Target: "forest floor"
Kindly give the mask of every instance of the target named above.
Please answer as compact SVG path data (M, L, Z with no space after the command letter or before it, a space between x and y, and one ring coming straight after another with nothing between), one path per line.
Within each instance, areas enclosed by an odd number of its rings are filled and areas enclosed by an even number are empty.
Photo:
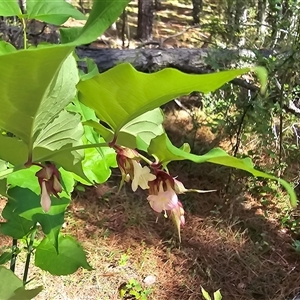
M33 266L30 269L29 278L33 278L30 287L44 285L44 290L36 299L56 300L61 299L87 300L141 299L143 294L149 294L146 299L161 300L168 299L193 300L202 299L201 286L211 294L220 288L224 300L293 300L300 292L300 254L292 246L294 241L300 238L287 227L283 225L283 219L292 218L288 206L288 197L276 183L255 180L242 172L231 171L227 168L208 164L195 165L188 162L171 163L170 172L189 188L217 190L207 194L187 194L180 197L186 212L186 223L181 232L183 242L179 243L176 230L171 221L161 215L156 223L156 217L146 200L147 194L143 191L132 192L127 184L118 195L116 191L121 178L119 172L115 169L109 181L95 187L86 187L84 192L76 190L73 194L73 200L66 213L66 221L63 232L73 236L81 242L87 254L88 260L94 270L90 271L80 269L72 275L56 277ZM226 150L226 143L204 126L195 131L191 131L192 123L188 113L180 110L170 110L167 115L165 125L173 143L178 146L183 142L192 141L194 153L201 154L216 146L223 146ZM168 3L159 13L155 25L154 35L163 33L159 28L170 28L171 35L185 28L190 20L186 18L187 12L190 14L191 7L182 5L175 7ZM11 245L11 239L0 235L0 251ZM17 274L21 276L26 257L19 256L17 263ZM177 41L185 47L189 39L180 41L180 36ZM0 213L6 203L3 198L0 202ZM120 290L127 291L124 297L120 297ZM128 295L135 290L137 297ZM126 287L130 280L134 280L131 285ZM176 18L171 14L176 11ZM195 38L193 31L190 38Z

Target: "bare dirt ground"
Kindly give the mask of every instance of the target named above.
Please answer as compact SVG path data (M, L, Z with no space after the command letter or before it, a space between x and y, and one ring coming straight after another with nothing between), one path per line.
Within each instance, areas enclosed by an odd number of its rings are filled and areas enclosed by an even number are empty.
M211 294L219 288L225 300L292 300L300 291L300 255L292 248L293 239L300 238L283 226L281 221L288 203L288 196L276 185L268 182L270 188L264 193L254 193L255 188L267 188L266 183L250 179L243 173L230 171L226 168L205 164L197 165L186 162L172 163L170 171L189 188L208 189L216 189L216 192L208 194L189 194L180 196L186 211L186 224L182 231L182 243L178 242L176 231L170 220L160 216L157 223L155 213L150 209L146 199L147 195L141 191L132 193L127 185L118 196L116 192L120 177L117 170L107 183L94 187L87 187L85 192L74 192L73 201L66 213L66 222L63 231L76 237L82 244L94 271L79 270L70 276L55 277L32 266L29 273L29 278L33 278L30 287L43 285L45 290L35 299L72 299L77 300L96 299L107 300L120 299L120 289L132 278L141 285L143 292L150 292L148 299L159 300L169 299L192 300L202 299L201 285ZM195 153L201 154L211 148L220 144L220 140L205 127L200 128L192 138L189 133L190 119L170 114L167 119L166 126L173 142L178 145L184 142L193 140ZM177 9L169 3L159 14L155 25L154 35L162 35L163 29L169 35L184 29L188 21L182 16L185 10L190 10L190 6L180 6L175 17L171 14ZM12 244L10 239L0 235L0 253ZM17 262L17 274L21 275L25 260L21 255ZM155 276L155 282L147 285L144 281L147 276ZM183 40L177 39L183 46L188 43L191 36ZM126 294L122 299L139 299ZM0 212L5 205L3 198L0 202Z
M30 269L31 286L43 285L45 290L35 299L121 299L119 291L130 279L134 279L141 284L143 290L151 292L147 299L203 299L201 295L201 285L210 292L221 289L223 299L244 300L256 299L273 300L292 300L300 291L300 255L292 247L292 234L280 224L283 208L288 207L287 196L278 188L278 195L266 194L268 205L247 191L250 183L245 174L237 173L230 174L228 169L206 164L194 165L187 162L173 163L170 169L173 176L178 175L180 180L189 188L216 189L216 192L208 194L189 194L181 196L186 212L186 225L182 230L182 242L179 243L175 228L170 220L161 215L156 224L156 216L147 203L146 195L142 190L132 194L129 186L125 186L121 194L116 195L116 190L120 177L118 172L114 171L110 181L96 187L86 188L86 192L74 192L73 201L66 214L66 223L63 231L74 236L81 242L94 269L93 271L79 270L74 274L68 276L56 277L34 267ZM175 144L183 138L179 134L187 120L170 125L166 125ZM206 147L211 143L212 135L200 129L196 137L196 153L199 146ZM17 274L22 275L25 259L21 256L18 260ZM11 240L0 235L0 243L3 249L11 244ZM143 282L147 276L155 276L155 282L148 286ZM263 186L263 184L255 181L253 186ZM5 200L1 200L1 207L5 206ZM132 296L122 299L137 299Z

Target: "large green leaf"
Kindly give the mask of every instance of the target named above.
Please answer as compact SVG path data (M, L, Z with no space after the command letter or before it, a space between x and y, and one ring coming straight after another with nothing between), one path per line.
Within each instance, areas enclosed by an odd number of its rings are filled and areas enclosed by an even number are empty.
M39 166L32 166L29 168L17 171L9 175L7 179L11 189L13 187L18 187L27 188L34 192L35 194L39 195L40 193L40 187L38 183L37 176L36 178L35 173L41 169ZM69 197L71 192L73 191L74 185L74 181L72 175L68 172L61 168L59 168L60 176L63 183L64 189L60 195L60 196L65 197Z
M70 4L63 0L57 0L53 1L45 0L27 0L26 3L27 14L29 19L36 19L48 23L56 25L60 25L67 21L69 17L79 20L84 20L87 18L83 14Z
M62 151L81 144L80 138L83 133L80 117L63 110L66 105L72 101L76 93L76 84L79 78L75 59L70 54L72 46L56 46L31 50L26 50L0 56L0 71L5 75L0 82L0 87L2 106L0 113L0 127L9 132L13 133L16 137L0 136L1 144L5 143L6 147L0 147L0 158L15 165L24 164L29 157L34 161L39 161L45 159L55 161L68 170L84 177L80 162L83 156L83 151ZM15 82L22 82L22 89L15 89Z
M69 236L64 236L60 235L58 241L58 250L57 252L50 240L46 237L39 245L36 249L35 258L35 265L40 268L49 272L54 275L66 275L74 273L80 266L88 270L92 270L91 266L87 263L86 256L81 246L76 240Z
M0 41L0 55L11 53L12 53L16 51L17 51L14 46L9 43L4 41Z
M28 220L20 216L19 215L16 211L18 204L17 202L12 199L9 199L6 204L2 212L2 217L7 220L6 221L5 223L1 223L0 228L0 232L5 235L13 237L15 239L21 239L27 235L31 230L31 229L34 225L34 222L32 220Z
M3 252L0 256L0 265L4 264L10 261L12 257L12 252Z
M0 147L0 158L11 163L11 164L16 165L24 164L27 161L28 157L28 148L24 142L19 139L15 137L11 137L5 136L0 134L0 145L5 145L5 147Z
M51 196L51 207L49 213L44 213L40 204L40 187L35 173L41 168L33 165L31 168L20 170L9 175L8 180L10 187L8 194L10 198L9 202L15 203L15 206L12 212L13 216L17 218L25 219L31 222L37 222L41 224L44 233L48 236L50 241L57 247L57 240L60 229L64 222L64 213L70 201L70 194L73 190L74 184L74 180L72 174L61 169L59 169L63 185L66 190L60 193L60 199ZM14 224L11 223L5 226L11 226Z
M22 13L17 1L15 0L5 0L1 1L0 2L0 16L8 17L11 16L20 16Z
M87 44L95 40L119 17L126 6L131 0L103 0L99 1L94 1L92 10L86 23L84 27L78 28L60 29L61 35L61 39L62 43L71 43L77 46L78 45Z
M47 149L54 151L59 149L63 146L67 144L76 146L82 143L79 142L84 132L83 128L81 124L81 119L79 115L76 115L63 110L49 125L41 130L39 135L36 139L33 146L35 148L39 147Z
M0 87L2 106L0 113L0 127L5 130L13 133L24 141L28 146L32 146L34 140L42 128L71 101L75 94L75 85L78 78L75 61L71 56L66 60L72 50L72 47L57 47L42 48L31 50L25 50L0 56L0 72L1 76ZM15 82L22 82L22 88L16 89Z
M76 177L79 181L85 184L91 184L92 182L101 183L105 182L109 177L111 173L110 167L116 167L115 151L108 147L97 147L95 148L85 149L85 156L82 162L83 171L86 176L90 181L90 183ZM96 116L94 111L88 107L84 105L76 99L75 99L72 104L68 106L68 110L74 112L81 114L82 121L91 120L95 120L92 122L98 123L98 120ZM105 142L94 129L88 126L83 127L85 131L85 135L82 140L86 144L92 144L105 143Z
M241 159L236 158L229 155L223 150L219 148L215 148L210 151L204 155L198 155L192 154L188 152L183 149L179 149L172 144L166 134L162 134L152 140L148 149L149 153L156 157L165 165L172 161L180 160L184 160L186 159L198 163L208 162L235 168L243 170L248 172L257 177L261 177L276 180L282 184L286 189L290 195L292 207L297 205L297 200L296 195L293 188L285 181L276 177L258 170L254 169L252 161L249 158Z
M57 114L71 101L76 92L75 85L78 78L75 59L69 55L73 48L69 46L56 46L45 48L23 50L5 55L0 55L0 88L2 109L0 111L0 127L8 132L12 133L23 140L30 148L39 133L52 119ZM22 83L22 88L15 88L15 82Z
M43 287L41 287L41 286L31 290L26 290L21 279L20 279L10 270L9 270L2 266L0 266L0 289L1 293L0 298L2 300L29 300L34 298L35 297L42 291Z
M193 91L200 91L204 93L213 91L220 87L225 83L242 74L249 72L249 68L233 70L203 75L192 75L183 73L177 70L168 68L158 72L150 74L146 74L135 70L130 64L125 63L117 66L88 80L82 81L77 85L79 92L79 99L86 105L95 110L98 118L108 124L114 131L118 131L129 122L139 116L162 105L167 102L181 95L188 94Z
M125 125L123 127L117 135L116 144L131 148L139 148L140 150L147 151L148 146L150 145L150 141L155 137L165 132L162 125L163 119L163 115L160 109L154 109L132 120ZM107 128L98 122L91 120L84 122L84 125L92 126L104 139L108 142L112 141L114 135L113 131ZM139 141L137 144L137 140Z
M111 176L111 171L110 167L117 167L116 160L116 156L114 150L110 148L106 147L101 149L101 156L96 148L86 149L85 152L85 157L82 163L84 172L89 180L96 183L102 183L106 181Z
M0 176L0 195L5 196L6 194L7 186L7 182L6 178L3 179L2 180ZM3 172L7 172L8 168L6 162L2 160L0 160L0 173ZM0 143L1 145L1 141Z

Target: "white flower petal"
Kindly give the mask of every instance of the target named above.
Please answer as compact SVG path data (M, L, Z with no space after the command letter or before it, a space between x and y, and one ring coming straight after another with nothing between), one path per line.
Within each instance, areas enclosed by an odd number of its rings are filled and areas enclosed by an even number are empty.
M133 160L134 172L134 174L132 182L132 190L134 191L138 190L137 189L139 185L142 189L148 189L149 187L148 182L153 180L157 177L149 172L152 171L146 166L142 167L139 163Z

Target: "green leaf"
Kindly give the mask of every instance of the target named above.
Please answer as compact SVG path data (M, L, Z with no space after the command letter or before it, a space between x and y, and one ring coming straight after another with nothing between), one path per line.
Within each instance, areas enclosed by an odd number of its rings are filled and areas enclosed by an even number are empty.
M205 300L211 300L211 298L208 292L201 286L201 291L203 296Z
M16 203L13 212L14 216L18 216L23 219L25 219L32 224L37 222L41 224L43 232L44 232L52 243L57 249L58 235L62 226L64 222L64 215L66 208L70 202L70 196L63 196L60 198L51 197L51 207L48 213L44 213L41 207L40 202L40 190L37 195L34 191L27 188L17 186L9 189L8 194L11 199ZM28 183L29 186L35 190L36 190L32 183ZM28 171L27 170L23 170L18 172ZM25 182L23 186L27 185Z
M97 150L98 149L93 148L85 150L85 157L82 163L84 172L89 180L96 183L102 183L106 181L110 177L111 173L110 167L117 167L115 151L110 148L106 147L101 149L102 156Z
M4 160L9 162L14 165L19 165L23 164L27 161L28 155L28 149L25 143L19 139L15 137L11 137L5 136L0 134L0 143L1 145L5 145L5 147L0 147L0 157Z
M107 28L119 17L124 9L131 0L103 0L99 1L94 1L93 6L88 19L84 27L78 28L60 29L62 43L71 43L77 46L78 45L87 44L97 39L101 35L102 35Z
M36 288L31 290L27 290L24 288L22 280L21 280L10 270L9 270L2 266L0 266L0 282L1 300L29 300L34 298L35 297L42 291L43 287L40 286Z
M1 99L3 107L0 112L0 127L6 131L14 134L17 138L13 138L1 135L0 140L8 146L0 148L0 158L15 165L24 164L29 157L34 161L39 161L45 159L55 161L68 170L84 177L80 162L83 156L83 151L71 151L70 147L80 145L83 131L79 116L63 111L64 107L72 101L76 93L76 84L79 79L76 62L73 56L68 54L73 50L70 46L57 46L32 50L25 50L10 54L0 56L0 71L4 74L6 69L11 71L5 75L0 82ZM13 87L16 81L22 82L22 89L17 89ZM61 153L65 149L69 150Z
M6 195L7 185L7 181L5 177L4 179L0 179L0 195L4 196ZM2 172L6 172L8 169L6 162L2 160L0 160L0 173ZM1 141L0 143L1 145Z
M4 264L11 260L12 256L12 252L3 252L0 257L0 265Z
M137 71L129 64L125 63L117 66L88 80L82 81L77 85L79 92L79 100L88 106L95 110L97 117L109 125L114 131L118 132L125 125L132 120L145 113L158 107L179 96L187 94L193 91L200 91L204 93L213 91L220 87L225 83L242 74L249 72L249 68L234 70L202 75L194 75L186 74L174 69L167 68L161 71L150 74L146 74Z
M0 232L5 235L10 236L15 239L21 239L27 235L31 230L35 223L31 220L27 220L27 219L20 216L19 215L16 211L17 207L18 207L18 203L12 199L8 199L7 203L2 212L2 217L7 220L6 221L5 223L1 223L0 228Z
M151 140L155 137L165 132L162 125L163 119L163 115L160 109L154 109L154 110L147 112L144 114L127 123L120 131L117 136L116 144L131 148L138 148L141 150L146 151L149 145ZM84 126L85 125L91 126L108 142L112 141L114 134L112 130L108 129L98 122L91 120L84 122Z
M267 88L268 74L266 68L262 67L254 67L253 70L256 74L259 79L259 80L261 84L261 93L263 94L265 93Z
M214 300L222 300L222 296L220 290L216 290L218 291L214 292Z
M40 194L40 187L38 183L37 176L36 178L35 173L41 169L39 166L31 166L30 168L19 170L13 173L8 176L8 183L10 186L10 188L15 187L21 187L25 189L29 189L39 196ZM59 168L60 176L63 183L65 189L60 194L61 197L70 197L70 194L73 190L75 182L74 183L73 175L69 172L68 172L61 168Z
M67 21L71 17L78 20L84 20L87 18L83 14L70 4L63 0L50 1L48 0L27 0L26 5L28 17L30 19L36 19L48 23L56 25L60 25Z
M0 16L8 17L11 16L20 16L22 13L17 1L13 0L6 0L4 1L0 1Z
M115 151L108 147L97 147L95 148L85 149L85 157L82 163L84 173L88 179L92 182L100 183L104 182L108 179L111 174L110 167L116 167ZM93 110L87 107L80 102L76 98L72 105L67 106L69 110L79 113L82 117L82 121L86 121L88 119L94 120L93 122L97 123L96 120L98 120ZM89 126L84 126L85 134L83 140L85 144L91 143L92 144L104 143L105 141ZM91 183L79 181L88 185Z
M39 134L34 143L34 148L40 147L54 151L60 149L67 144L75 146L82 144L83 143L79 142L84 132L84 130L81 124L81 119L79 115L76 115L63 110L49 125L41 130Z
M98 123L98 120L96 116L94 111L80 102L79 102L77 98L75 98L71 106L70 104L68 107L68 111L71 111L80 114L81 116L82 121L84 122L87 120L93 120ZM84 128L85 134L85 138L92 144L100 143L100 139L98 135L92 128L85 126Z
M92 267L87 263L86 256L81 246L76 240L69 236L64 236L60 235L58 241L58 253L56 250L50 240L46 237L39 245L36 249L35 258L35 265L40 268L49 272L54 275L66 275L74 273L80 266L88 270L92 270Z
M261 177L269 179L276 180L284 186L290 196L291 206L297 206L297 200L295 192L293 188L284 180L260 171L253 168L253 164L250 158L240 159L233 157L229 155L223 150L219 148L215 148L210 151L204 155L198 155L192 154L187 152L182 149L179 149L172 144L166 134L162 134L152 140L148 149L149 153L156 156L165 166L171 161L180 160L184 160L186 159L198 163L208 162L235 168L243 170L248 172L257 177Z
M45 48L23 50L5 55L0 55L0 74L6 74L1 76L0 87L2 106L0 112L0 127L6 131L12 133L23 140L26 145L31 148L36 138L42 129L74 98L76 91L75 85L78 79L78 76L75 59L69 55L72 50L71 46L56 46ZM16 82L22 82L22 89L18 89L14 88ZM9 74L6 70L10 70Z
M79 60L81 62L85 62L86 67L87 69L87 73L84 73L82 70L80 74L80 80L84 81L85 80L89 79L99 74L98 67L95 61L94 60L87 57L86 57Z
M4 41L0 41L0 55L11 53L12 53L16 51L17 51L14 46L9 43Z

